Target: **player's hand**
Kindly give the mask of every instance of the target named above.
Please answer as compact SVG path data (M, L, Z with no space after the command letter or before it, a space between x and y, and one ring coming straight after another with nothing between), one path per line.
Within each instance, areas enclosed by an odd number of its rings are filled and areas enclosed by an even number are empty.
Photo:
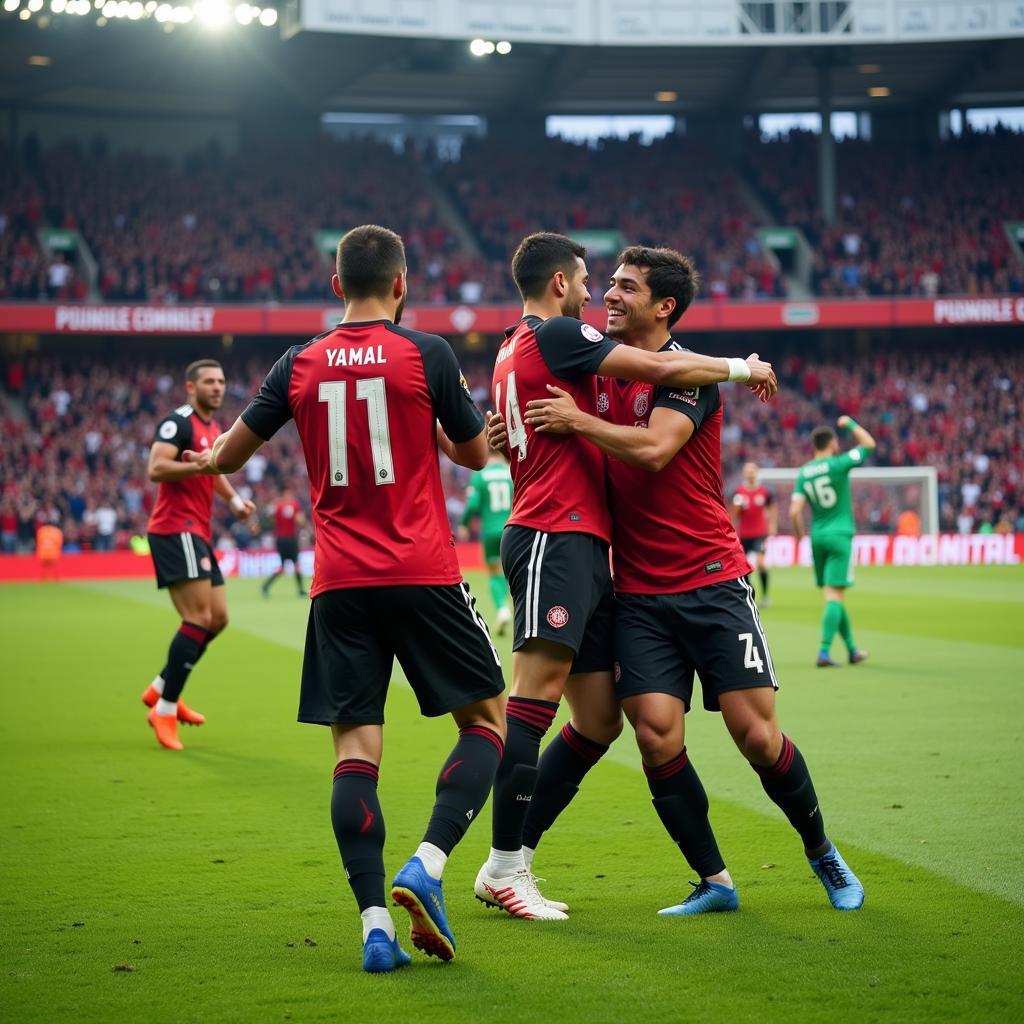
M768 401L778 392L778 382L771 363L761 360L758 353L753 353L747 357L746 361L750 370L750 378L745 383L758 397L763 403Z
M239 495L235 494L232 498L230 502L231 509L237 520L244 521L256 512L256 507L253 501L249 499L244 499Z
M470 536L468 528L463 525L459 525L456 530L456 539L461 542L465 542L469 540Z
M181 455L181 461L187 463L195 465L199 468L199 472L214 475L214 471L210 467L210 463L212 455L212 449L206 449L202 451L184 450Z
M840 429L847 429L851 421L851 417L847 415L841 415L837 420L837 427Z
M508 443L507 430L502 415L486 411L485 416L485 427L487 443L490 448L507 456L507 449Z
M579 410L571 395L557 386L547 385L547 389L554 397L546 399L536 399L527 403L524 422L539 432L544 432L564 434L572 433Z

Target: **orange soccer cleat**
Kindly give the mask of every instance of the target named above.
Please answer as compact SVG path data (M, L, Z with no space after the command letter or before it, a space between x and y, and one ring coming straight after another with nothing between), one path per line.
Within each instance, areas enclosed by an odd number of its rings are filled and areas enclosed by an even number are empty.
M180 723L197 726L206 722L205 716L191 708L180 699L177 703L177 718ZM148 707L154 707L161 695L151 684L141 695L142 702Z
M177 717L168 715L158 715L153 708L147 717L148 722L154 730L157 739L161 746L173 750L183 750L184 748L177 735L178 723Z

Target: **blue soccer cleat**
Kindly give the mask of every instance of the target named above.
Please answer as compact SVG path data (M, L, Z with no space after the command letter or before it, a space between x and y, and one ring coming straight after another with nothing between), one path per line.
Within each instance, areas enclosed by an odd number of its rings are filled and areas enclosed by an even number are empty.
M691 883L695 889L682 903L658 911L658 916L679 916L739 910L739 903L736 889L712 882L703 880L699 884Z
M404 907L410 915L410 938L413 945L429 956L435 956L444 961L451 961L455 955L455 939L448 925L441 883L430 876L417 856L413 856L399 872L394 880L391 894L395 904Z
M399 946L397 937L391 940L383 929L374 928L369 933L363 944L363 971L370 973L387 973L411 964L411 957Z
M809 859L809 863L814 873L822 883L834 908L841 910L855 910L860 908L864 902L865 894L863 886L845 862L833 845L828 852L817 859Z

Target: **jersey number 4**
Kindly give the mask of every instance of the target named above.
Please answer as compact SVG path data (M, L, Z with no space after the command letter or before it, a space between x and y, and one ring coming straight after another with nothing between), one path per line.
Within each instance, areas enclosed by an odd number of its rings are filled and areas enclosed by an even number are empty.
M385 382L383 377L357 380L355 387L357 400L366 401L375 484L380 485L395 483L395 478L387 408ZM347 381L332 381L319 383L319 402L327 404L328 424L328 442L331 486L349 486L348 460Z
M507 433L507 444L510 455L513 448L518 449L518 457L521 462L526 458L527 450L527 435L520 409L516 385L516 375L514 370L507 375L507 391L504 409L504 416ZM501 383L496 386L495 398L498 409L502 409Z

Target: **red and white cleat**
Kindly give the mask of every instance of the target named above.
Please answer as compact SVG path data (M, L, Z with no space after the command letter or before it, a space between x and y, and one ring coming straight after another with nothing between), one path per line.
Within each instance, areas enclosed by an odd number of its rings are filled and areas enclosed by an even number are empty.
M536 879L528 869L522 869L507 877L495 877L487 873L485 864L478 874L474 889L476 897L487 905L502 909L515 917L528 920L544 920L553 921L568 920L568 915L559 906L544 899L538 888Z

